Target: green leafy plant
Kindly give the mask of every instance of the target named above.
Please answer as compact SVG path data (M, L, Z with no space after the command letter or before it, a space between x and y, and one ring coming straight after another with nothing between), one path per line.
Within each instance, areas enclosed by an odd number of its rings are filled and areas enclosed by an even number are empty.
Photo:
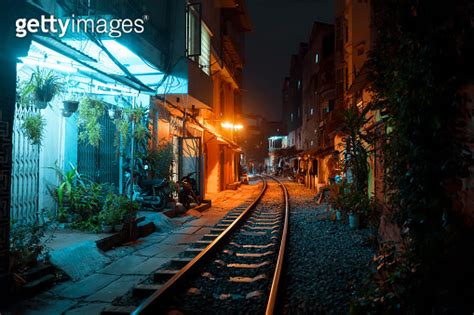
M86 97L81 100L79 107L79 115L78 124L80 129L79 136L79 141L87 142L91 145L95 147L99 146L100 142L102 138L102 134L101 127L99 122L100 118L104 115L105 111L105 105L102 101L88 97Z
M29 113L24 119L21 127L22 127L24 133L28 138L31 142L32 145L41 145L44 137L44 133L46 125L46 121L45 120L40 113Z
M343 163L346 172L350 170L353 179L354 189L358 190L361 194L367 191L368 179L368 154L370 151L369 144L374 142L374 135L371 129L367 128L367 124L370 119L368 115L373 108L370 105L360 110L356 105L352 105L344 113L344 119L342 125L338 128L345 136L343 139L343 148L345 155Z
M49 168L55 171L60 182L57 188L53 190L54 194L53 197L57 200L58 204L58 211L57 218L59 222L66 222L69 215L68 209L69 205L69 198L74 186L80 186L85 187L85 182L74 166L70 163L70 171L64 172L58 165L57 166Z
M145 151L148 144L148 140L150 137L150 133L148 129L148 109L144 107L139 107L135 108L125 108L119 118L114 120L118 133L121 139L122 149L130 142L132 135L135 142L135 146L141 150ZM131 134L131 130L132 122L134 125L134 129L133 134ZM117 147L120 141L116 141Z
M14 272L19 272L35 266L40 256L47 256L47 248L43 245L42 240L46 231L46 226L42 225L37 222L25 223L16 223L12 220L10 228L10 246L11 268Z
M100 218L101 222L105 225L112 226L123 223L133 217L134 217L139 208L138 204L123 196L118 195L113 193L109 193L106 198L103 209L100 214Z
M162 142L156 150L149 152L146 158L146 162L149 164L153 178L156 176L170 180L171 180L172 176L172 170L174 162L174 156L173 147L172 143L168 142Z
M465 71L472 67L472 1L462 0L448 6L442 2L423 0L373 0L372 5L373 25L375 29L375 46L369 61L369 77L374 97L373 103L386 117L387 130L383 150L387 204L391 220L402 229L401 240L396 253L377 263L374 273L353 308L362 307L361 314L463 314L471 313L474 308L474 275L471 268L474 264L472 218L470 209L464 198L469 188L464 184L472 174L472 150L469 146L468 125L471 121L469 105L464 88L472 86L472 71ZM386 254L381 250L382 258Z
M29 81L24 85L22 89L23 99L30 97L32 97L35 101L45 103L50 102L57 94L61 93L63 89L60 77L56 75L53 71L41 70L38 66L34 71Z

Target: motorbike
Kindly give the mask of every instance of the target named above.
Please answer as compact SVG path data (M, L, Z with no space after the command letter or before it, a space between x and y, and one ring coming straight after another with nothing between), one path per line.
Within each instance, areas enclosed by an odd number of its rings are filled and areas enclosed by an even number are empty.
M156 211L162 211L166 206L169 201L172 201L172 190L171 183L166 179L161 178L147 179L143 178L140 174L146 173L148 170L148 166L144 164L143 169L144 173L137 169L134 173L134 182L132 186L132 178L130 170L127 170L125 174L126 179L125 190L129 198L140 203L143 210Z
M198 189L196 180L194 176L197 172L193 172L185 176L180 180L179 185L178 200L186 209L190 209L192 203L199 205L201 204L201 198Z

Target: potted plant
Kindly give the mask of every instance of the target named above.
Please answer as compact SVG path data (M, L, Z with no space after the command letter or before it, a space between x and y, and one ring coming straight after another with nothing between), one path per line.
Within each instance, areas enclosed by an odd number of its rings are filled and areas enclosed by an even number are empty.
M337 221L342 221L344 216L346 207L345 203L346 193L349 187L344 181L340 183L334 183L330 185L329 190L329 202L331 206L335 211L335 216Z
M41 70L38 66L34 71L29 81L24 85L22 93L24 99L28 96L32 96L35 104L39 109L45 109L50 101L58 94L62 92L62 84L60 81L60 77L58 76L52 71Z
M43 118L40 113L32 113L28 115L23 121L22 126L23 132L30 141L32 145L41 145L44 137L44 133L46 122Z
M79 101L73 100L67 100L63 101L63 107L62 112L64 117L69 117L78 110L79 105Z
M101 221L104 228L113 228L116 232L120 232L123 228L125 221L129 222L134 218L136 213L138 210L138 205L136 202L132 202L126 197L117 195L111 192L110 191L106 197L103 209L100 214Z
M347 202L349 211L349 226L353 229L358 229L360 226L360 220L361 216L368 212L370 207L370 201L368 197L365 193L356 191L355 190L348 193L347 199L348 198Z
M70 200L70 195L72 194L74 186L79 186L83 187L85 184L77 170L71 163L70 165L71 169L65 173L58 165L57 166L49 168L55 171L60 181L60 183L54 191L54 195L53 197L57 200L58 206L57 220L61 223L71 223L71 217L69 212Z

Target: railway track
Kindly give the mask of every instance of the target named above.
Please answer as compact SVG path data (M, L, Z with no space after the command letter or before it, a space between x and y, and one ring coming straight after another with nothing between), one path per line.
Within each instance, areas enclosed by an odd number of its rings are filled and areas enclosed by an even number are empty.
M248 200L248 205L234 209L205 236L186 251L181 258L173 260L167 267L156 272L151 282L136 286L131 306L118 306L104 310L102 314L189 314L232 313L273 314L277 306L280 277L282 270L287 237L289 210L288 193L286 187L275 178L262 177L262 189L253 201Z

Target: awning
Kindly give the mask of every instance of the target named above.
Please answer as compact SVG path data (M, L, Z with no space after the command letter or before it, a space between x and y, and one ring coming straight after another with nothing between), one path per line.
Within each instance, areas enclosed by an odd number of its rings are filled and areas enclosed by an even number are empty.
M99 44L84 37L58 39L48 36L34 35L32 43L31 53L25 58L20 58L21 62L31 65L39 65L43 67L55 69L61 71L83 73L103 83L109 84L120 83L142 93L155 94L157 84L162 80L164 73L120 43L118 40L112 39L101 40Z

